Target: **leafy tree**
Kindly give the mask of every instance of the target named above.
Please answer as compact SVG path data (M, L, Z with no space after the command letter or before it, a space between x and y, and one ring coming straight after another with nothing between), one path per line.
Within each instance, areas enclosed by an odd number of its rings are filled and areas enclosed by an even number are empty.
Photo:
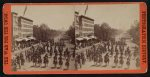
M54 37L58 35L59 33L60 35L60 31L54 30L49 28L48 25L44 24L41 24L40 27L39 27L35 25L33 27L33 36L38 40L44 41L48 41L50 39L54 39Z
M109 24L104 22L105 23L100 24L102 25L95 24L94 27L94 33L97 38L98 36L98 39L100 39L104 41L106 41L110 40L114 37L118 30L110 27Z
M67 31L66 32L66 36L67 34L70 38L71 40L71 44L72 42L74 45L75 41L75 27L71 25Z
M128 33L131 37L132 38L132 42L133 42L138 45L139 45L140 41L139 43L140 37L139 27L139 23L140 22L136 21L135 22L128 31Z

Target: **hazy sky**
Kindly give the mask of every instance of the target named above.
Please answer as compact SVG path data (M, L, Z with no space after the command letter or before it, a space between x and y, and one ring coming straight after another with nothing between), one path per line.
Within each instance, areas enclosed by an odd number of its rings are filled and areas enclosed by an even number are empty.
M86 7L86 5L39 5L29 5L27 6L27 10L25 16L25 17L29 18L33 20L35 25L39 25L43 23L47 24L50 28L62 30L62 29L64 30L68 29L71 24L72 26L72 24L74 17L74 12L75 10L79 12L80 15L83 15ZM96 24L100 24L104 22L108 23L111 27L119 29L125 29L125 30L130 28L131 24L133 24L134 20L138 20L139 22L139 5L137 4L107 4L91 5L92 4L88 5L88 9L86 15L87 16L92 18L96 21L93 22ZM25 7L24 5L13 5L12 8L12 12L15 12L19 14L17 15L23 15L23 14Z

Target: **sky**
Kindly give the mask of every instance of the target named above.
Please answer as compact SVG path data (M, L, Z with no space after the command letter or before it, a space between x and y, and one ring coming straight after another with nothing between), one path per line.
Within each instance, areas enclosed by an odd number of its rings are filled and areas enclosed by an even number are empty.
M47 24L50 28L60 30L66 30L68 29L70 25L72 25L74 18L74 11L78 11L79 13L79 15L84 15L85 10L87 5L27 5L27 10L25 14L25 17L32 19L34 21L34 25L39 25L43 23ZM88 9L86 15L87 16L93 19L95 24L101 24L104 22L108 23L110 27L123 30L125 30L129 29L132 24L133 24L135 20L139 21L139 4L96 4L98 5L93 4L89 4L88 7ZM15 12L19 14L17 15L23 15L24 9L25 9L25 5L13 5L12 8L12 12Z

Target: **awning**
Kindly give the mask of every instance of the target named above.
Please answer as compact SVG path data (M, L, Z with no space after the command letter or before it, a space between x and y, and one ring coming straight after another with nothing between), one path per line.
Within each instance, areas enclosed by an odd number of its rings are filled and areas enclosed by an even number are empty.
M97 38L96 36L90 36L90 38L94 39L98 39Z
M35 38L33 37L28 37L28 39L35 40Z
M14 40L19 42L23 40L22 38L17 38Z
M84 39L85 38L79 37L75 39L79 41L80 41Z
M28 41L31 39L25 38L23 38L23 40Z
M86 37L84 37L84 39L89 40L92 38Z

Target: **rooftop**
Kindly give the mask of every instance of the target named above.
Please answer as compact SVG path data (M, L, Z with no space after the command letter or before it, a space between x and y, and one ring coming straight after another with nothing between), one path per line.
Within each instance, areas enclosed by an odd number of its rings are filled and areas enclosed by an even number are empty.
M83 15L79 16L82 18L84 18L94 21L94 19L88 17Z
M32 22L34 21L30 19L22 16L18 17L21 19L24 19Z

